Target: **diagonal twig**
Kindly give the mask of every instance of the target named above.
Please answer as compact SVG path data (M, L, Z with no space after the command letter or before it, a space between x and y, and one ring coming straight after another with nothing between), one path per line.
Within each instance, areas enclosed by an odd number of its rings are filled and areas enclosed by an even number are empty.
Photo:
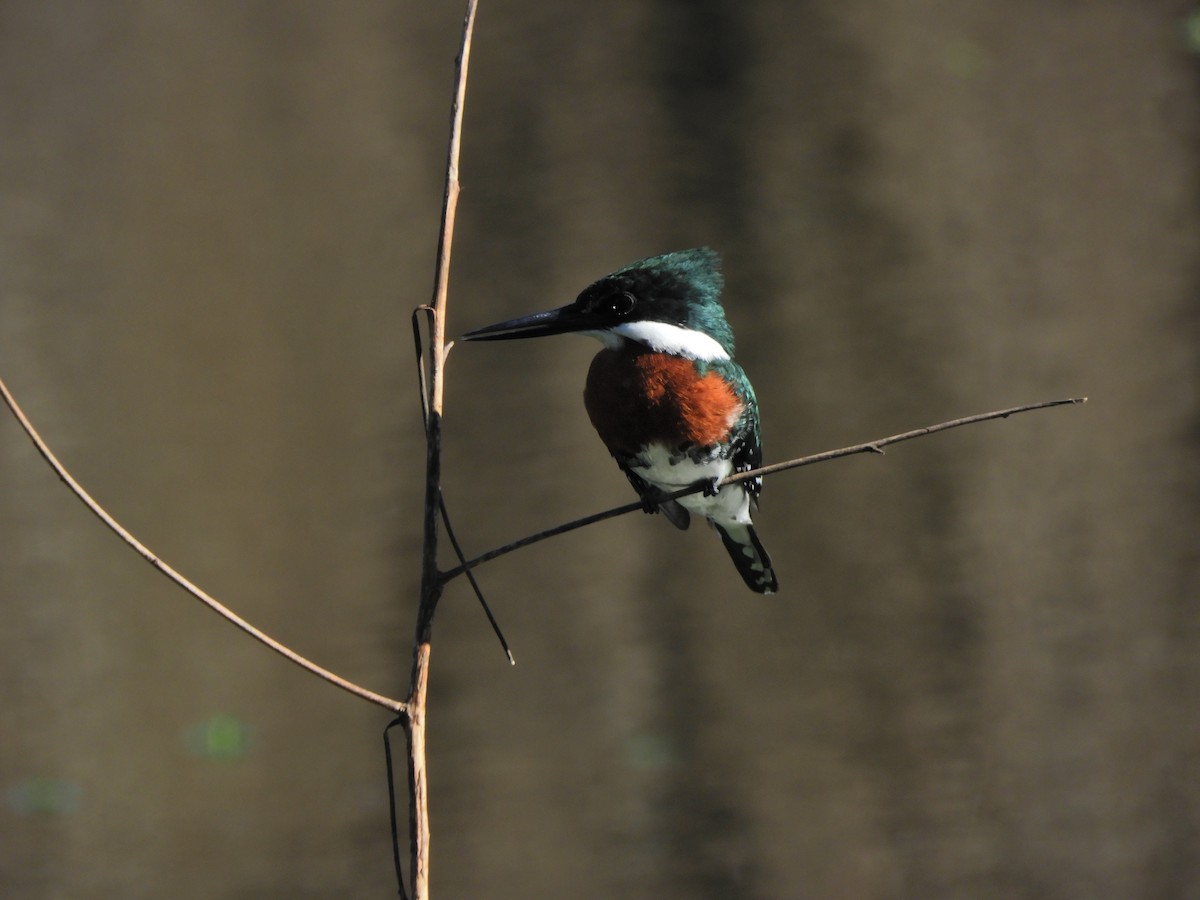
M476 597L482 608L503 650L510 665L515 665L516 661L501 628L490 607L472 571L468 568L465 573ZM467 560L452 526L444 497L443 495L439 500L442 521L449 541L461 565L467 565Z
M880 439L773 464L731 475L720 482L723 486L791 469L863 453L883 453L883 447L974 423L1003 418L1025 412L1059 406L1086 403L1087 397L1044 401L960 418L904 432ZM448 581L484 563L517 550L559 535L602 521L644 509L642 501L634 501L532 534L489 551L442 573L443 580ZM705 481L673 492L661 494L660 501L670 500L696 493L709 487Z
M242 618L185 577L159 557L108 513L74 478L54 454L18 404L5 383L0 378L0 395L39 453L71 491L100 521L152 566L185 591L232 624L285 658L336 687L397 713L404 712L406 704L366 689L320 666L296 652Z

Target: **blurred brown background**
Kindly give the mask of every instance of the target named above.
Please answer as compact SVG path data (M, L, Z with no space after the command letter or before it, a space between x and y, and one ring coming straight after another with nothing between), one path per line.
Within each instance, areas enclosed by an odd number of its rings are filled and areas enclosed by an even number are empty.
M759 521L784 587L771 599L746 592L714 537L639 515L612 521L490 564L479 575L518 655L510 670L463 582L449 590L436 625L430 720L435 895L465 898L1186 898L1200 896L1200 709L1197 87L1200 13L1184 2L651 1L602 3L483 2L472 60L450 332L567 302L591 280L637 257L707 243L725 254L728 310L764 410L766 457L775 461L1015 403L1087 393L1088 406L1028 414L769 479ZM397 696L407 683L418 559L422 458L407 318L431 284L459 3L7 2L0 5L0 371L77 478L157 552L264 629L344 675ZM0 895L25 898L387 897L392 888L380 736L385 714L302 675L176 591L93 521L43 465L12 421L0 415ZM580 394L593 343L568 337L527 344L460 347L450 356L445 491L470 552L632 498L586 421Z

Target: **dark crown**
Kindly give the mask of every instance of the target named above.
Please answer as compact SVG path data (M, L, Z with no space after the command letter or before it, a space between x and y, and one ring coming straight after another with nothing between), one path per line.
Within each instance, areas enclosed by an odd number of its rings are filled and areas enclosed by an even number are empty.
M705 247L669 253L636 261L600 279L581 292L574 304L582 310L612 318L616 321L651 321L669 323L713 337L731 357L734 350L733 334L719 299L724 280L719 270L720 257L714 250Z

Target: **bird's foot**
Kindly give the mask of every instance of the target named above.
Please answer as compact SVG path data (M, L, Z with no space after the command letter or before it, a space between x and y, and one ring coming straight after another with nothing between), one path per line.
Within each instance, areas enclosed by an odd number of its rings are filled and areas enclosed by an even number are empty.
M720 491L721 478L717 477L702 480L696 484L703 483L704 487L702 492L704 497L716 497Z
M661 505L665 496L663 492L657 489L651 489L641 494L640 497L643 512L649 515L661 512Z

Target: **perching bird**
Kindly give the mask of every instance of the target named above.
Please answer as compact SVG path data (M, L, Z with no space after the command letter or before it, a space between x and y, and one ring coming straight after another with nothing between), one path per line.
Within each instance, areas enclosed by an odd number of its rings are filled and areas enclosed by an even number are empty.
M650 511L658 509L681 530L689 527L689 510L705 516L716 529L742 578L753 591L766 594L779 589L773 566L752 525L751 514L762 486L758 478L716 489L716 484L728 475L758 467L762 458L757 402L749 379L732 358L735 341L719 300L723 283L717 253L705 247L643 259L621 268L588 286L571 305L479 328L462 336L464 340L505 340L575 332L596 337L604 345L591 364L583 396L593 426ZM701 482L707 483L705 491L662 502L658 496Z

